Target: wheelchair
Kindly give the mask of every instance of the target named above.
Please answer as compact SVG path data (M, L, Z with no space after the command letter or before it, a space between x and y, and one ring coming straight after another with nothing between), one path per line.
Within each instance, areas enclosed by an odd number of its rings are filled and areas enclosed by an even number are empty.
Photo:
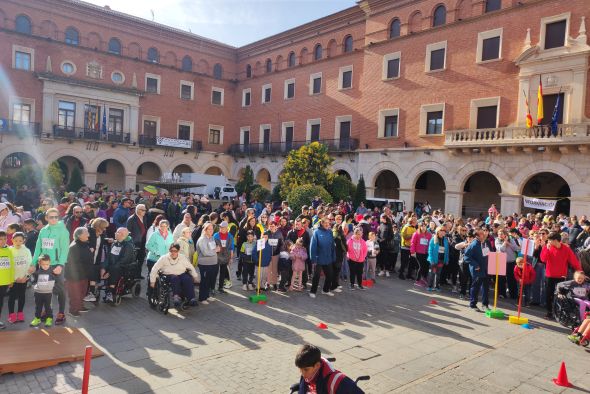
M158 276L154 288L148 287L148 302L151 308L159 311L166 315L173 304L172 300L173 290L169 275L164 275L162 271L158 271ZM181 311L185 310L189 308L189 301L183 295L181 302L181 306L177 309Z
M565 327L572 329L581 325L579 307L574 300L569 291L562 293L557 289L556 289L554 297L553 308L553 314L556 321Z
M120 269L120 277L115 285L112 295L113 295L113 301L112 305L117 306L121 304L122 298L123 296L131 294L133 298L139 297L141 293L141 280L135 276L135 272L138 267L134 264L126 266L122 266ZM96 303L97 305L102 292L104 292L102 299L106 303L106 292L108 288L107 280L101 280L100 284L97 284L95 291Z

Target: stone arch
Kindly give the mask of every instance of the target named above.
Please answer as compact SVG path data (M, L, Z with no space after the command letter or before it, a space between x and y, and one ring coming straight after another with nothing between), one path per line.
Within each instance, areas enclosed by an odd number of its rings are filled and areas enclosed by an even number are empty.
M202 59L200 59L198 63L198 72L202 73L203 74L209 75L209 64L206 60Z
M210 166L205 170L204 174L211 175L224 175L223 170L217 166Z
M410 15L408 25L408 31L411 33L418 32L422 30L423 26L423 18L422 13L418 10L416 10Z
M141 48L140 44L136 42L133 42L128 45L128 56L133 57L131 58L141 59Z
M82 161L76 157L67 155L68 156L62 156L56 160L62 169L64 176L64 184L67 184L69 182L72 172L74 168L78 168L83 179L84 177L84 166Z
M236 170L234 178L239 181L242 179L245 173L246 169L246 167L242 167L238 169L236 166L235 170Z
M101 50L102 46L102 38L99 33L94 32L90 32L87 36L87 46L96 50Z
M275 67L275 71L280 71L283 67L283 57L282 55L278 55L276 59Z
M399 199L399 192L400 184L399 177L392 171L388 169L384 169L378 173L373 184L370 185L375 188L374 195L375 198L382 198Z
M195 172L193 167L189 164L183 162L179 162L181 163L171 165L172 171L170 172L180 174L193 173Z
M415 204L428 202L431 205L432 209L445 209L445 195L446 185L444 176L436 169L427 169L419 173L414 183L415 195L414 199Z
M572 196L572 187L565 177L554 171L539 171L528 178L520 190L521 194L524 196L549 199L553 200L557 198L557 202L554 213L564 213L569 216L570 206L570 199ZM523 212L542 212L542 210L536 210L524 207Z
M102 152L91 159L86 165L86 162L84 167L90 170L94 169L98 167L100 163L109 159L112 159L119 162L124 168L123 176L128 175L135 175L137 167L137 165L133 165L126 156L117 152L112 151L108 152Z
M301 49L299 57L299 64L302 65L307 63L309 54L307 48L305 47Z
M104 160L100 161L96 168L96 181L97 185L88 185L89 187L98 186L108 186L109 189L114 190L125 190L125 181L126 177L124 164L119 160L111 158L107 158Z
M38 166L39 164L34 156L24 151L27 149L22 149L23 151L12 149L13 150L9 152L0 160L0 175L13 175L25 166L30 165Z
M150 181L159 180L162 174L162 171L159 165L152 161L145 161L138 165L136 171L136 182L140 183L143 181Z
M341 176L346 178L352 182L352 178L350 174L345 170L337 170L335 172L337 176Z
M57 39L57 35L58 31L57 26L53 21L47 20L45 20L41 22L40 26L40 30L41 36L52 39Z
M446 5L443 3L437 3L432 9L430 15L431 23L431 27L439 26L444 25L448 22L447 18L448 14Z
M165 64L175 67L177 67L177 57L175 53L171 51L167 51L165 55Z
M494 175L499 182L503 193L509 188L508 183L511 176L499 165L493 162L481 160L467 163L454 174L453 178L447 181L447 188L450 190L456 190L458 191L463 190L468 179L477 172L488 172Z
M380 161L369 169L365 177L365 181L367 185L374 185L379 174L381 172L384 170L389 170L396 174L405 174L407 171L403 169L396 162L390 161ZM403 183L404 179L407 182L407 177L400 179L400 188L404 188L408 189L414 187L407 183Z
M328 42L327 47L327 57L332 57L337 55L338 53L338 45L336 40L334 39L332 39Z
M540 161L526 167L529 171L523 171L517 172L514 178L514 184L516 187L515 194L521 194L527 182L536 175L543 172L552 173L560 176L565 180L572 190L583 184L583 182L573 169L559 162L552 162Z
M343 171L347 173L352 181L356 183L358 179L358 175L356 169L354 168L346 162L342 161L337 161L333 163L332 167L334 172L337 173L340 171Z
M461 190L463 193L462 215L469 217L478 217L483 214L485 216L490 204L494 203L500 212L501 210L501 199L502 187L499 179L492 173L488 171L474 171L466 178Z
M458 21L463 20L470 17L471 15L471 2L468 0L458 0L456 4L455 11L455 21Z
M272 180L271 175L269 170L263 167L257 171L255 178L256 183L265 188L269 190L273 189L272 188L271 184Z
M84 170L89 171L87 170L94 171L94 167L90 167L91 164L87 156L83 155L76 149L65 148L63 149L59 149L55 151L51 151L47 156L47 160L49 163L55 161L59 161L60 158L67 157L71 157L75 159L81 163Z
M408 174L405 178L411 182L408 186L413 188L421 175L428 171L432 171L436 173L440 174L443 179L449 179L447 167L442 164L438 162L432 161L425 161L418 164L411 168L409 172L405 172ZM446 186L447 181L445 181Z

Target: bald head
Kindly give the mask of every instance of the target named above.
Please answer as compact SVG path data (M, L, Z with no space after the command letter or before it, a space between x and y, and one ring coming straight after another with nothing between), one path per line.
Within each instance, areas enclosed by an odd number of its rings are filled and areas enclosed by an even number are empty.
M117 241L122 241L126 239L129 234L129 230L128 229L124 227L119 227L121 228L118 228L115 234L115 237Z

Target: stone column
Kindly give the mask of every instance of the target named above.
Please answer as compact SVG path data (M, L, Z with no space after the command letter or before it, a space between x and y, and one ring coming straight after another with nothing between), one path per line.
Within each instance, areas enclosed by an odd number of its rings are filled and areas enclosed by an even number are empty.
M95 172L84 172L84 182L91 190L94 189L95 186L97 181L97 173Z
M137 142L138 140L139 128L139 107L135 106L130 106L129 121L129 128L128 130L130 134L130 141L133 142Z
M462 215L463 199L464 192L459 191L445 190L445 213L454 215L455 217L459 217Z
M502 215L510 215L514 213L521 213L522 207L522 196L520 195L504 194L500 194L501 200L499 209Z
M126 174L125 177L125 190L129 190L130 189L135 190L137 181L137 177L136 174Z
M54 102L54 93L44 93L43 96L42 119L41 125L42 129L42 133L48 133L53 134L53 124Z
M590 201L576 198L570 198L570 216L575 215L579 216L583 215L587 215L590 210Z
M416 189L404 189L400 188L399 191L399 199L403 201L404 201L406 211L412 211L414 210L414 206L415 194Z
M375 190L377 188L373 187L366 186L366 197L369 198L374 198Z

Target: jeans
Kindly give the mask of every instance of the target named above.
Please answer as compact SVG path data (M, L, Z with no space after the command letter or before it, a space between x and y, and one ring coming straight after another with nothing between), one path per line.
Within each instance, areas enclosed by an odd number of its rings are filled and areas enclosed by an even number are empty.
M422 254L416 253L416 259L418 262L419 266L419 270L417 275L416 280L424 279L426 280L427 279L430 268L429 262L427 260L427 256L426 254ZM411 256L410 259L414 259Z
M486 308L489 304L489 279L487 275L486 276L473 278L472 284L470 292L470 307L475 308L477 304L480 288L483 292L482 297L482 305Z
M330 290L334 290L339 287L339 280L340 272L342 268L342 264L341 260L340 262L337 261L332 264L333 268L332 282L330 286Z
M64 314L65 310L66 298L66 293L64 281L64 271L62 268L62 272L58 275L55 275L55 284L53 290L53 294L56 294L58 299L59 311L60 314Z
M255 264L253 263L242 263L241 273L242 277L242 282L244 285L249 284L253 284L254 278L255 268Z
M365 266L365 270L364 274L366 279L376 280L376 265L378 258L373 257L369 257L366 261Z
M348 263L349 263L350 277L350 284L351 288L354 287L355 282L355 278L359 287L362 287L362 278L364 262L356 262L352 260L349 260Z
M345 280L348 278L349 278L350 273L349 271L348 262L346 257L343 257L343 261L341 267L340 275L340 279Z
M535 281L531 286L532 298L531 303L543 305L545 301L546 296L545 279L545 264L537 263L534 267L536 273L536 277Z
M467 292L467 287L468 289L471 285L472 279L471 275L469 271L469 265L466 263L461 263L460 266L459 276L460 282L460 294L464 296L465 296Z
M18 302L18 307L17 311L22 312L24 307L25 301L25 295L27 287L27 282L23 283L14 283L12 287L9 291L9 295L8 304L9 313L14 313L15 309L15 302L19 301Z
M316 294L319 283L320 277L320 272L324 271L323 272L325 277L323 287L323 292L327 292L330 291L330 287L332 283L333 269L333 265L329 264L325 265L315 264L313 274L312 282L311 293Z
M192 276L185 272L185 273L177 276L173 274L170 278L174 296L180 296L184 295L189 301L195 299L195 294Z
M200 272L201 278L199 289L199 301L203 301L209 298L210 289L215 286L215 282L219 268L219 264L211 265L203 265L199 264L198 267Z
M399 273L400 277L403 276L407 269L407 276L411 276L410 255L410 251L411 250L402 248L401 251L401 265Z
M51 305L52 299L52 293L34 293L35 305L36 305L35 310L35 317L40 318L44 308L46 318L53 318L53 313Z
M225 279L229 280L230 276L228 266L227 264L220 264L219 267L219 274L218 289L221 290L223 289Z

